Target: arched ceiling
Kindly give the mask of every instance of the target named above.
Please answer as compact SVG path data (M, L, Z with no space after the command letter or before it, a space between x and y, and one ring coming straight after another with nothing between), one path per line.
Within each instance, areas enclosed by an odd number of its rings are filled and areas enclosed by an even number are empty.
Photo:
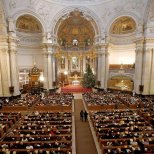
M31 33L38 33L42 32L42 27L39 21L34 17L26 14L27 15L20 16L17 21L16 23L16 27L18 31L22 32Z
M61 46L68 45L66 46L71 46L73 43L73 41L77 41L78 46L84 47L85 46L91 46L93 44L94 36L95 36L94 31L92 24L88 20L83 17L81 12L75 11L73 12L71 12L68 18L63 21L62 22L58 30L58 37L59 43Z

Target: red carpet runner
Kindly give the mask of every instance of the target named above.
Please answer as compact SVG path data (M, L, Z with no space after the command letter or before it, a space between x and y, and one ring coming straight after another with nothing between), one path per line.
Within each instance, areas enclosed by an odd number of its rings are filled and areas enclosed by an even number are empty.
M81 93L88 92L92 92L92 89L90 88L85 88L80 85L68 85L66 86L61 88L61 92L66 93L68 92L73 93Z

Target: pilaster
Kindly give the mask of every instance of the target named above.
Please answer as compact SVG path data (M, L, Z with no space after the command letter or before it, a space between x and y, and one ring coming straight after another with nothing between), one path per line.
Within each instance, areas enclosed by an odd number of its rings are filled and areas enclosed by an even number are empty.
M151 70L152 66L151 62L153 62L151 60L153 52L153 50L149 48L150 49L145 49L145 53L144 57L143 61L144 59L143 63L144 61L143 70L143 83L144 87L143 94L145 95L149 95L150 94L151 80Z
M0 93L0 97L7 97L11 96L9 89L10 85L11 85L10 74L9 59L9 57L8 48L2 48L1 46L0 51L0 76L1 74L0 79L0 86L1 84Z
M108 44L104 44L106 43L98 45L95 47L98 53L98 65L97 63L98 69L97 67L98 72L97 77L98 81L102 81L101 82L100 88L105 89L107 88L107 84L108 76L109 69L108 54Z
M43 83L44 89L49 89L48 86L48 54L46 48L43 48L43 52L44 64L44 74L43 72L44 76L44 85Z
M143 61L144 59L143 72L143 83L144 87L143 94L146 95L154 95L154 39L152 38L146 38L145 41L146 44L144 57Z
M9 55L10 71L11 84L10 87L13 87L13 92L12 90L11 95L15 96L20 95L19 86L19 76L18 71L17 56L17 47L18 39L15 37L11 37L13 36L9 35L8 43L9 49L8 48Z
M51 43L44 43L43 46L44 63L44 77L45 79L44 84L44 88L48 90L53 89L53 81L55 81L55 64L56 66L55 61L55 57L53 56L57 46Z
M142 93L143 81L143 64L144 48L144 39L142 39L137 41L136 42L136 49L135 53L136 51L135 64L135 75L134 88L134 92L138 94Z

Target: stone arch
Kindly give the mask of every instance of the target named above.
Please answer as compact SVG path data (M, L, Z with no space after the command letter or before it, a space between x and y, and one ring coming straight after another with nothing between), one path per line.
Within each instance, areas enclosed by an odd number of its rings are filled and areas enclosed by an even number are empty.
M45 23L38 14L35 13L31 11L27 10L21 10L23 11L19 11L12 16L15 21L15 25L16 25L17 19L22 16L25 15L29 15L33 17L37 20L38 20L39 24L40 23L42 27L42 33L45 33L47 28L45 27L47 27Z
M68 19L69 13L70 13L76 10L77 10L83 13L84 17L91 23L95 32L95 35L100 35L101 31L100 26L98 22L100 20L96 15L96 14L87 8L85 7L70 7L66 8L58 13L54 18L51 23L50 26L52 30L51 31L54 36L57 36L57 33L60 25L62 21L66 19L67 17Z

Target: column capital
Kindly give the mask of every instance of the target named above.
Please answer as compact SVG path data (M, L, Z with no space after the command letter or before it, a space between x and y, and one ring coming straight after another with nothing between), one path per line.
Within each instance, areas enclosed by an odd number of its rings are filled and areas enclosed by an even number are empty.
M43 51L43 55L48 56L49 55L53 55L55 53L51 51Z
M59 47L58 46L57 44L49 43L43 43L42 48L46 48L47 50L51 49L49 50L55 50Z
M12 53L17 54L17 50L15 49L10 49L9 52Z
M8 39L8 43L13 43L18 44L20 40L15 36L13 36L9 35Z
M0 53L4 54L8 54L8 48L2 48L0 51Z
M97 49L103 49L101 48L107 49L109 45L108 43L101 43L99 44L94 44L94 48Z
M103 42L103 44L95 45L94 49L95 48L96 51L97 49L98 55L108 55L109 54L108 49L109 44L107 43L104 44Z
M142 36L141 38L136 39L135 41L136 45L144 44L145 40Z
M2 44L5 43L8 41L8 37L4 35L1 35L0 40L0 44L4 45Z

